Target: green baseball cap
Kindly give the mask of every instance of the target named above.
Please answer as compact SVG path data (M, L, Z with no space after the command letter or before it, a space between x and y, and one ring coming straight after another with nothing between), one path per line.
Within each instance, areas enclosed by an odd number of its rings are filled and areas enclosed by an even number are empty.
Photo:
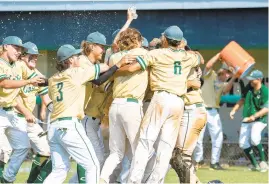
M148 49L149 45L148 41L145 37L141 37L143 38L142 45L142 47L147 47Z
M7 37L3 40L2 45L14 45L18 46L23 47L23 45L22 41L19 37L15 36L9 36Z
M164 32L163 35L167 38L172 40L181 41L183 38L183 33L181 29L177 26L172 26L168 27Z
M102 45L106 45L106 37L102 34L98 32L92 32L94 33L90 33L87 37L86 41L90 43L93 43Z
M73 56L74 55L76 55L82 52L82 50L80 49L75 49L72 45L68 44L62 46L58 49L57 54L57 60L60 61L60 62L65 60Z
M27 42L23 44L23 47L27 49L26 53L29 54L36 55L40 55L37 47L34 43L30 42Z
M262 72L258 70L255 70L251 72L249 76L246 77L246 79L252 81L250 80L263 79L263 73Z

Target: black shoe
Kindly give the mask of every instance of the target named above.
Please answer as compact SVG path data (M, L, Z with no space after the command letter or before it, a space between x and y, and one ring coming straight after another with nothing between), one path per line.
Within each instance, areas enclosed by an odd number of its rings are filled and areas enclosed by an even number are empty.
M223 170L225 169L221 167L219 163L214 163L216 164L210 164L210 169L213 170Z

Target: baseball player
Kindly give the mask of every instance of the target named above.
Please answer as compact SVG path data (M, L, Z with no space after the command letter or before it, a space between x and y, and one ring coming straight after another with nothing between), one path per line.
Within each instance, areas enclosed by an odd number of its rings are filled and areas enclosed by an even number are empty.
M230 78L231 74L230 70L225 63L222 67L217 74L212 68L216 62L221 58L219 53L212 58L208 61L205 68L203 77L204 81L202 88L202 97L204 101L207 112L207 122L206 126L201 132L199 138L194 155L194 158L197 163L201 162L203 159L203 145L202 145L204 133L207 126L211 137L212 145L212 156L211 160L210 169L219 170L224 169L220 166L219 161L221 152L223 137L222 125L218 111L220 107L220 99L222 94L229 92L232 87L233 83L236 78L233 76L229 82L226 82L228 78Z
M50 154L49 146L46 135L41 137L38 135L43 132L43 130L40 125L36 122L37 123L27 123L27 131L31 146L34 150L36 154L34 157L30 174L27 180L27 183L34 183L42 167L45 166L51 169L51 163L49 158ZM35 107L36 103L36 95L40 95L43 103L47 106L49 110L52 110L52 105L51 101L48 96L48 87L42 87L30 85L22 87L20 93L20 97L21 102L29 111L29 113L32 113ZM34 72L41 76L44 76L36 69L36 65L39 54L37 46L33 42L28 42L23 45L26 51L21 57L22 62L24 62L29 69ZM25 116L19 112L15 111L15 115L17 116L19 121L26 121ZM38 180L42 180L38 182L42 182L46 178L39 177ZM47 175L52 171L49 169Z
M35 77L35 72L31 71L24 65L17 61L22 52L23 45L21 39L15 36L8 36L3 40L2 45L0 51L0 74L1 72L0 81L0 117L1 121L0 128L0 141L1 153L4 139L3 136L7 136L9 142L13 150L8 165L5 169L3 175L0 179L0 182L4 183L13 182L20 167L24 160L27 155L30 144L29 143L29 139L27 135L26 124L19 121L18 122L14 112L14 108L17 108L21 113L25 114L25 108L19 103L17 103L16 98L18 95L21 87L31 84L37 85L39 83L45 82L39 76ZM32 117L30 121L35 121Z
M128 183L141 183L145 168L150 154L153 148L153 146L159 135L156 154L157 161L152 173L147 182L150 183L157 183L163 180L167 170L174 146L176 142L179 127L178 123L183 113L184 103L181 96L185 94L187 89L186 82L188 74L191 68L198 65L200 62L200 55L189 53L183 50L177 48L182 40L183 34L180 28L176 26L170 26L163 34L162 39L163 49L158 49L150 51L146 57L137 57L138 63L129 66L129 71L135 71L141 68L145 69L150 65L150 82L151 90L154 91L154 95L143 119L141 125L138 145L135 151L129 176Z
M100 118L98 114L98 108L96 102L100 103L99 98L103 95L99 95L97 99L93 98L97 93L93 94L95 90L91 82L86 82L86 95L84 105L85 109L84 110L85 116L82 123L87 135L91 142L99 162L102 169L102 167L104 160L103 148L103 144L98 134L99 129ZM83 55L79 56L80 61L82 65L92 66L96 63L100 61L104 52L104 47L106 44L106 39L104 35L98 32L95 32L88 35L86 40L82 42L81 46ZM85 182L85 169L78 165L77 171L71 179L69 183L73 183L78 181L81 183Z
M184 104L185 102L183 117L181 121L180 119L180 124L178 137L177 141L176 146L173 152L172 158L170 162L173 168L176 172L178 176L181 183L189 183L196 184L196 176L194 167L192 164L192 155L199 137L200 132L204 127L206 123L206 111L202 97L200 88L201 86L200 78L202 74L200 67L196 67L191 69L187 79L187 86L188 90L184 98ZM181 43L181 48L185 48L187 44L185 37Z
M128 151L125 155L122 161L122 167L121 172L117 180L118 182L122 183L126 183L129 173L130 166L131 164L131 159L130 161L127 155L129 155L132 153L128 153L131 151L129 143L126 147L126 151L127 149ZM142 37L142 47L146 50L148 50L149 46L149 44L146 38ZM148 89L150 87L147 87L147 89L145 93L145 96L143 100L143 115L145 111L144 112L144 107L146 95L148 96L146 97L150 97L147 95L149 94Z
M94 109L94 107L88 103L92 100L92 93L94 90L93 85L100 85L106 81L115 73L117 69L121 67L121 63L127 61L131 62L130 58L120 62L113 66L97 80L86 83L86 96L84 105L85 107L84 111L86 115L83 120L83 124L89 138L93 146L99 162L101 167L103 166L104 158L104 149L103 142L101 137L100 128L100 120ZM88 35L87 40L82 43L83 53L84 53L83 57L87 59L86 65L90 65L99 61L102 60L102 56L104 52L104 47L106 44L106 39L104 35L98 32L95 32ZM86 172L83 167L78 166L78 176L79 180L85 176L82 174ZM102 99L94 99L100 102L102 102ZM104 85L104 89L108 86ZM109 82L106 84L109 85ZM135 59L133 56L133 60Z
M49 80L49 95L53 102L53 111L51 117L51 123L48 134L49 143L50 147L53 166L53 170L43 183L63 183L67 175L67 173L70 167L69 162L69 155L79 164L86 169L86 183L98 183L100 166L92 145L88 138L81 122L84 116L84 110L83 105L85 97L85 83L91 80L98 78L100 73L108 70L107 65L97 64L93 66L86 65L80 67L78 56L82 50L76 49L70 45L62 45L57 52L57 68L59 72L52 76Z
M243 105L243 114L244 120L243 118L240 131L239 142L240 148L242 148L247 156L251 162L252 166L252 170L262 172L266 172L268 167L266 162L265 157L264 149L261 143L261 134L263 130L267 125L268 105L268 89L263 83L262 85L263 73L258 70L253 70L247 78L251 82L246 87L242 94L242 97L234 107L230 113L231 120L233 119L235 114L239 108ZM255 155L253 151L252 146L256 147L258 151L261 161L259 165L257 161Z
M143 114L142 107L142 101L144 97L148 82L148 75L147 71L139 70L131 75L123 76L117 76L117 73L114 78L113 91L113 101L109 113L109 141L110 155L106 160L103 168L101 174L101 181L109 184L109 178L112 173L117 166L122 160L125 154L126 149L125 148L128 140L131 147L130 153L133 154L134 152L137 140L137 134L139 129ZM121 52L115 54L110 57L109 64L115 64L119 62L124 56L128 57L128 55L139 55L144 56L148 51L142 48L142 36L135 28L129 28L124 31L120 33L120 36L118 40L118 46Z

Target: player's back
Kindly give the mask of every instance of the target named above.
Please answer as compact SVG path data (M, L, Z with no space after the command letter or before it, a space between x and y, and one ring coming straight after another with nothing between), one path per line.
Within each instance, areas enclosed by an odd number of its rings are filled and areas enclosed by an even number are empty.
M148 64L151 68L150 71L150 85L152 91L165 91L181 96L186 93L187 89L186 83L188 75L191 69L196 66L200 63L200 59L199 55L188 52L184 50L175 50L171 48L165 48L153 50L149 52L149 59L147 59Z
M146 71L141 70L136 72L135 72L130 75L124 76L118 76L114 78L113 93L113 98L133 98L141 100L143 100L148 83L148 72ZM119 52L111 56L110 61L112 65L115 64L121 60L127 54L139 56L145 56L148 52L148 51L142 48L137 48L127 51Z
M70 68L62 72L58 72L49 79L49 95L53 103L54 108L51 116L51 120L53 121L58 118L69 117L76 117L81 120L84 116L84 111L85 89L85 85L86 81L93 80L96 75L96 66L89 67L84 68L80 67Z

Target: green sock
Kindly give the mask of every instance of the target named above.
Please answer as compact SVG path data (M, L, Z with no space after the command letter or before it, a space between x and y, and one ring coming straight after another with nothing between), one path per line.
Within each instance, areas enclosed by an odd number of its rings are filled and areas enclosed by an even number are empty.
M77 171L79 183L86 183L85 172L85 170L81 165L77 164Z
M5 163L1 161L0 162L0 177L2 177L5 165Z
M258 164L254 155L254 153L251 147L250 147L246 149L244 149L244 151L245 153L251 162L254 167L258 167Z
M264 148L263 148L262 144L257 145L256 147L258 150L261 161L266 161L265 158Z
M39 174L34 182L35 183L43 183L47 176L51 173L52 169L52 162L49 158L46 163L42 168Z
M47 162L45 162L48 158L47 156L43 156L38 154L33 158L32 163L32 165L31 170L29 176L27 180L27 183L33 183L36 179L38 175L39 174L41 169L44 165Z

